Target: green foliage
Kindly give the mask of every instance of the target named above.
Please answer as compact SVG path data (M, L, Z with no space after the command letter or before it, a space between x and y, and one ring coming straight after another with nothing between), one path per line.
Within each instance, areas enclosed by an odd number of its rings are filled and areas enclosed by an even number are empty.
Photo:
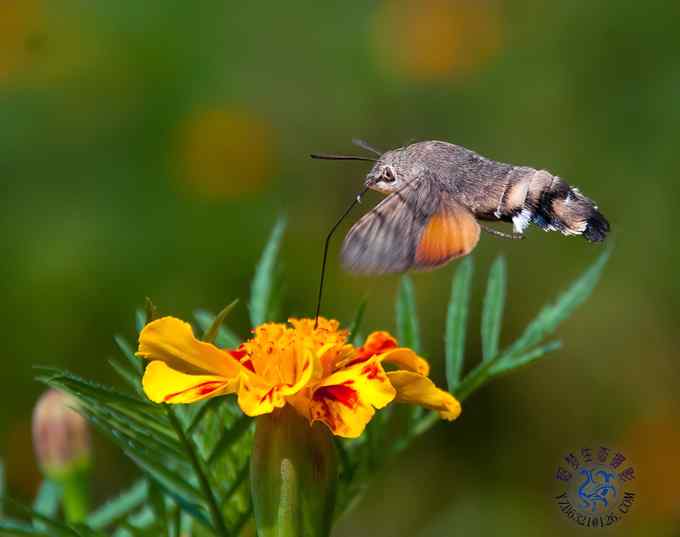
M241 341L240 339L233 331L223 324L224 319L218 325L216 336L214 336L213 343L222 348L237 348ZM204 332L210 331L211 328L215 323L218 317L204 310L196 310L194 314L197 324ZM229 308L231 304L225 308L225 309Z
M401 279L396 304L396 313L397 337L400 344L411 348L420 354L421 350L421 341L415 302L415 295L411 278L405 274Z
M50 479L45 479L41 484L33 504L33 510L47 517L56 517L62 497L63 491L62 487ZM45 529L44 524L38 520L34 520L34 526Z
M349 326L349 334L348 341L355 345L360 345L359 338L360 340L360 331L364 316L367 305L367 302L364 298L360 303L353 319Z
M281 242L286 223L285 218L281 217L277 222L266 245L256 269L251 288L250 311L250 318L253 327L276 318L276 290L275 285L277 278L277 260Z
M484 362L492 359L498 352L506 290L507 282L506 265L504 257L499 256L492 265L489 274L483 308L481 328L482 354Z
M221 333L224 340L224 335L226 331L222 326L225 319L238 303L238 298L224 308L212 321L207 328L205 328L202 339L213 344Z
M119 335L115 340L123 358L110 360L111 365L124 382L124 389L101 385L59 369L43 369L38 380L72 394L80 401L80 411L95 427L137 465L143 477L90 514L83 525L68 525L58 520L59 487L45 481L32 509L17 507L31 522L5 518L0 521L0 531L18 535L95 537L109 534L117 537L176 536L188 530L196 537L237 536L253 520L248 476L253 434L253 419L243 415L232 398L216 398L192 405L156 405L145 397L141 389L142 361L134 354L133 345ZM463 376L465 341L468 326L473 270L472 258L463 259L455 269L445 327L446 376L451 390L461 401L492 379L533 362L559 347L559 340L545 340L592 292L610 253L606 250L555 302L544 307L514 342L499 351L507 282L505 259L496 258L489 272L481 318L482 358ZM341 466L336 516L342 514L361 497L371 476L440 420L437 414L417 408L394 410L390 408L378 412L362 437L349 441L334 438ZM277 256L285 224L283 219L278 220L255 272L249 309L253 325L273 319L273 305L279 290L276 276ZM401 344L422 352L414 286L409 276L402 277L396 299L396 331ZM237 347L241 341L223 322L236 304L235 300L216 316L201 310L194 315L205 340L214 342L218 347ZM350 340L356 342L366 306L362 301L350 326ZM137 331L157 312L149 300L145 311L136 312ZM2 467L0 463L0 494L2 490Z
M447 383L450 391L454 392L459 383L463 364L465 341L471 284L473 271L473 264L472 257L467 257L460 262L453 278L451 296L447 310L445 334L445 347Z

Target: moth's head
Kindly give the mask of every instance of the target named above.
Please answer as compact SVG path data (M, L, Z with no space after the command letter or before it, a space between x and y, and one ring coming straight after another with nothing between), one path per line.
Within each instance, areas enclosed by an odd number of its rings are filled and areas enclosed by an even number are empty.
M399 155L400 150L393 150L385 153L381 156L366 177L365 186L373 190L388 194L399 190L407 184L408 179L400 162Z

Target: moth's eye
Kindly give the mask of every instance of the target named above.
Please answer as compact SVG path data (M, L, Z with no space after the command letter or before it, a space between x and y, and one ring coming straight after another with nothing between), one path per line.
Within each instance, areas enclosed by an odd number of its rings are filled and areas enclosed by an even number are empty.
M395 180L395 176L393 170L389 167L385 167L382 172L381 177L381 179L385 182L391 183Z

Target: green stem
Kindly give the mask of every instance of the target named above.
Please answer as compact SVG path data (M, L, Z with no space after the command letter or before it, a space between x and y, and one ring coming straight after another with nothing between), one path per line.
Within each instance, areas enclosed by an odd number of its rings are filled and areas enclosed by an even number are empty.
M166 406L167 413L170 421L179 438L190 457L192 465L199 480L199 483L207 502L216 531L220 537L229 537L229 532L225 524L224 519L216 498L199 457L196 446L191 438L185 434L184 430L180 422L172 408Z
M66 520L70 523L79 523L85 520L89 511L90 506L89 487L88 479L89 475L89 471L85 468L71 472L60 481L63 490L62 505Z

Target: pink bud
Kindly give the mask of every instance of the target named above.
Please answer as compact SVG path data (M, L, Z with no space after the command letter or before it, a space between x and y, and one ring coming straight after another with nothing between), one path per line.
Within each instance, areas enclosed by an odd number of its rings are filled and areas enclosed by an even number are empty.
M85 419L73 409L77 408L78 402L74 397L55 389L49 389L39 399L34 409L32 423L33 441L36 457L43 472L50 478L59 479L65 475L89 466L91 452L89 428Z

